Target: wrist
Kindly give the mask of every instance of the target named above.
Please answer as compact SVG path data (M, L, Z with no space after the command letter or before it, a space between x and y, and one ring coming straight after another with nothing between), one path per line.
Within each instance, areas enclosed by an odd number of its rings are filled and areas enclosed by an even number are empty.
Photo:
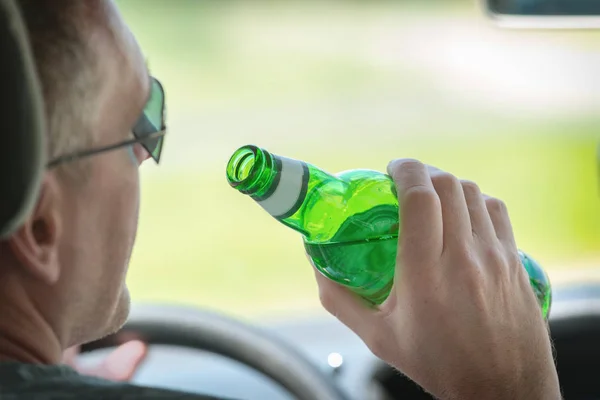
M509 383L506 381L503 383L499 381L495 382L490 381L477 383L466 384L454 391L454 395L442 398L446 400L518 400L522 399L527 400L563 400L556 371L553 367L553 370L545 375L536 377L532 376L526 377L518 382Z
M524 390L517 393L520 397L517 398L536 400L563 400L557 372L553 362L552 366L547 373L541 374L537 377L532 376L529 380L526 376L523 382Z

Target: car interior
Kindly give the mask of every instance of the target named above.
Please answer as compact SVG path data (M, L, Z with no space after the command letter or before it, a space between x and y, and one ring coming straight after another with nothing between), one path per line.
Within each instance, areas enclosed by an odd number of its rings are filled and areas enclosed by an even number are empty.
M245 399L287 399L294 398L307 400L378 399L427 399L432 398L404 375L375 358L353 333L331 318L324 317L308 327L291 323L266 326L252 325L218 313L193 307L159 304L135 305L128 323L118 334L84 346L90 357L98 356L108 349L132 338L143 339L155 349L135 380L136 383L174 388L186 391L230 396ZM34 205L45 166L43 102L24 28L14 0L0 0L0 50L3 68L0 96L3 100L2 118L4 126L4 157L0 157L0 183L4 189L0 204L0 236L6 237L15 231L28 215ZM600 399L600 381L596 378L600 367L600 285L584 283L555 288L549 326L555 350L557 367L564 397L570 400ZM485 12L495 15L501 5L518 2L490 0ZM549 0L554 14L560 14L560 5L573 5L573 0L561 2ZM585 4L594 6L596 2L580 1L584 11L589 11ZM509 9L515 14L518 7Z

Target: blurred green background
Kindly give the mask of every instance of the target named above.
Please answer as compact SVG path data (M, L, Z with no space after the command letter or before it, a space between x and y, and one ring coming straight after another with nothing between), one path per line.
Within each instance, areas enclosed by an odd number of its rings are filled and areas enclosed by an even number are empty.
M596 159L600 122L600 66L594 54L600 49L600 34L593 32L535 32L498 30L485 20L473 1L284 1L120 0L119 5L148 58L152 73L164 83L167 92L169 133L161 166L144 165L140 227L128 281L135 301L174 301L217 309L242 318L273 317L316 313L319 307L312 271L304 257L300 237L268 216L259 206L227 186L224 171L229 155L242 144L253 143L281 155L303 159L332 172L354 168L384 169L391 158L413 157L479 183L484 191L507 201L520 247L543 263L555 284L571 279L596 279L600 266L600 204Z

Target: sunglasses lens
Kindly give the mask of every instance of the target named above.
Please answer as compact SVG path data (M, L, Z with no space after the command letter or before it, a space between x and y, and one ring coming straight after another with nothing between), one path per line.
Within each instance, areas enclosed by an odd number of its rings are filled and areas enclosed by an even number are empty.
M147 117L150 123L155 127L155 131L159 131L163 129L164 125L164 120L165 98L163 89L160 83L156 79L152 79L151 95L144 109L144 113Z
M157 163L159 161L164 141L164 135L156 136L154 134L165 130L165 100L164 91L161 85L154 77L152 80L151 94L142 114L134 127L133 132L136 138L141 139L141 143ZM145 136L151 136L145 139Z
M159 162L163 144L164 140L164 136L160 136L155 138L145 140L142 144L152 157L157 163Z

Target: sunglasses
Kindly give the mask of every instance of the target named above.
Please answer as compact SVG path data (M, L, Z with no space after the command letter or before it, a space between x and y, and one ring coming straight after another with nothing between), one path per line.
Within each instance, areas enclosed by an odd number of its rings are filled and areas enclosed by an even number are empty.
M135 138L98 148L79 151L69 154L60 156L52 160L47 164L47 168L51 168L63 163L74 161L82 158L99 154L133 145L138 143L142 145L156 163L159 163L166 131L165 118L165 95L164 90L160 82L155 78L151 76L151 89L149 98L142 113L132 129L133 137Z

